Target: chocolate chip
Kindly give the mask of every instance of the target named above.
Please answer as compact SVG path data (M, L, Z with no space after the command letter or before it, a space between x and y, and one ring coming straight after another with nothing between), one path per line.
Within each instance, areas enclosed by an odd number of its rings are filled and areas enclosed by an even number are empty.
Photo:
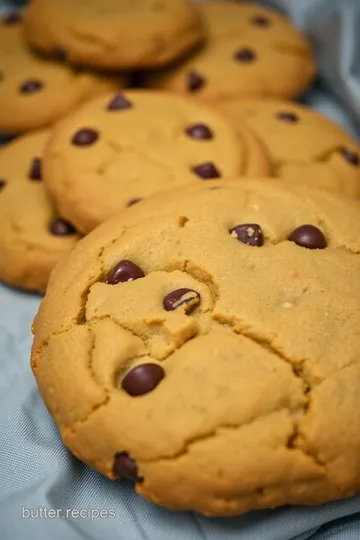
M2 179L0 179L0 192L4 189L6 185L6 181Z
M25 93L29 94L34 93L42 89L44 85L42 81L33 79L35 80L28 80L23 83L20 87L20 92Z
M127 373L122 381L122 387L125 392L134 397L143 395L148 393L155 389L164 377L165 373L163 369L160 365L152 363L145 363L137 366Z
M196 166L192 169L194 173L200 177L201 178L206 180L209 179L218 178L221 176L220 173L216 167L212 162L206 162Z
M293 242L302 247L310 249L323 249L327 247L327 242L324 235L321 230L316 227L312 225L307 224L298 227L289 235L288 240Z
M76 132L72 139L72 144L73 144L77 146L88 146L93 144L98 140L99 136L98 132L96 130L89 128L85 128Z
M56 236L66 236L74 234L76 232L74 228L71 224L64 220L60 218L55 218L50 224L50 225L49 229L52 234Z
M67 55L66 50L60 47L56 47L58 48L53 49L52 54L53 59L59 61L65 61Z
M241 62L245 62L246 63L254 61L256 59L256 55L254 51L252 49L248 48L242 48L235 52L234 57L237 60Z
M257 26L264 27L268 27L270 24L270 20L266 16L260 15L255 15L251 20L252 23Z
M17 23L21 21L21 17L19 13L11 13L2 18L2 22L7 25L17 24Z
M185 312L188 314L192 312L200 303L201 298L198 292L190 289L185 288L181 288L170 292L164 299L163 304L165 311L172 311L177 309L185 305Z
M276 114L276 118L282 121L290 123L295 123L299 121L299 118L295 113L287 111L281 111Z
M344 159L348 161L351 165L355 166L359 166L360 162L359 154L352 150L348 149L345 147L341 147L340 150L341 155L345 158Z
M40 181L42 178L42 163L40 159L35 157L32 161L29 172L29 179L32 180Z
M195 92L202 88L205 84L205 80L204 77L195 71L190 71L187 76L187 89L191 92Z
M213 133L209 127L205 124L193 124L189 126L186 130L186 134L195 139L200 140L209 140L213 138Z
M259 247L263 245L264 241L262 230L258 224L254 224L250 223L251 224L244 224L238 225L233 228L229 231L231 235L237 238L241 242L249 246L255 247Z
M115 474L119 476L123 476L130 479L134 481L138 481L142 480L138 476L138 468L136 462L127 453L123 452L115 455L114 470Z
M135 205L141 201L142 201L142 198L136 198L129 200L127 204L127 207L131 207L131 206Z
M133 104L128 100L126 98L123 94L116 94L111 100L107 107L107 109L111 111L128 109L133 107Z
M136 280L145 277L143 270L136 264L128 260L122 260L113 267L109 274L107 279L107 283L114 285L120 282L123 283Z

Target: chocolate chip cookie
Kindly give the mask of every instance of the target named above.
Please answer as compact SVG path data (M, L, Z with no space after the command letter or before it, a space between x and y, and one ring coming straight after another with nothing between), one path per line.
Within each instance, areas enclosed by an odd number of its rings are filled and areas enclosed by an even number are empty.
M0 134L11 134L44 127L52 124L70 111L90 98L99 94L124 87L127 81L126 76L117 76L99 75L71 68L59 62L44 59L31 52L23 41L21 21L13 17L0 18Z
M241 130L245 120L267 147L274 175L291 183L306 184L354 197L360 198L360 145L344 130L334 122L317 112L301 105L279 100L247 100L236 100L218 104L219 110L225 114L236 128L238 121Z
M259 508L272 508L285 504L311 505L347 496L360 489L360 292L360 208L357 201L271 179L237 181L216 180L198 183L155 195L106 222L78 243L71 255L55 270L34 325L35 337L32 352L32 367L41 393L65 443L74 455L110 478L129 477L135 481L137 491L150 500L170 508L195 510L208 515L232 515Z
M175 187L190 182L200 182L219 177L230 177L242 174L251 176L266 174L268 170L268 160L260 144L247 128L237 134L226 118L216 111L182 96L153 91L133 91L124 93L104 95L86 104L66 119L52 134L44 159L44 177L48 188L55 199L62 215L77 226L79 230L86 233L103 221L120 210L139 202L153 192Z
M310 85L315 73L315 62L309 42L292 24L288 19L272 10L255 4L246 3L210 1L199 4L209 36L208 41L202 49L184 62L176 64L170 69L149 74L145 79L149 86L168 89L178 92L193 95L202 100L211 101L224 100L241 96L270 96L288 98L294 98L302 94Z
M0 149L0 279L14 286L43 292L46 288L50 274L57 263L75 244L79 238L72 225L58 216L44 188L42 180L42 158L43 150L49 135L48 130L30 134L17 139Z
M75 2L71 0L32 0L25 12L25 29L27 38L33 46L47 53L57 54L59 50L69 62L84 65L116 69L145 68L164 65L178 58L203 41L204 35L202 20L198 10L187 0L79 0Z

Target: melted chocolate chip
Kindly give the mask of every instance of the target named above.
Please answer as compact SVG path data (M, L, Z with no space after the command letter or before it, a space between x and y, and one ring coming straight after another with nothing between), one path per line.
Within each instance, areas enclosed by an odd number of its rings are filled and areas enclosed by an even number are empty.
M209 140L213 139L213 133L209 127L205 124L198 123L200 124L193 124L189 126L186 130L186 134L191 137L198 140Z
M6 181L2 179L0 179L0 193L6 186Z
M133 107L133 105L124 95L119 93L114 96L113 97L107 107L109 111L119 110L123 110L128 109Z
M28 174L30 180L39 181L42 179L42 163L40 159L35 157L32 161L29 172L29 176Z
M50 224L50 225L49 229L52 234L56 236L67 236L75 234L75 228L68 222L60 218L55 218Z
M131 207L131 206L135 205L141 201L142 201L142 198L136 198L129 200L127 204L127 207Z
M185 313L189 314L200 304L201 298L198 292L190 289L185 288L181 288L170 292L164 299L163 304L165 311L172 311L184 306L185 306Z
M99 136L98 132L96 130L89 128L84 128L76 132L72 139L72 144L73 144L77 146L88 146L93 144L98 140Z
M310 249L323 249L327 247L327 242L325 237L321 230L316 227L312 225L307 224L298 227L289 235L288 240L293 242L302 247Z
M3 24L10 25L19 23L21 21L21 17L19 13L12 13L3 17L2 20Z
M299 121L299 117L294 113L289 111L281 111L276 114L276 118L279 120L290 123L295 123Z
M143 270L136 264L128 260L122 260L113 267L109 274L107 279L107 283L114 285L118 283L125 283L130 281L134 281L141 278L145 277Z
M252 24L253 24L260 27L267 27L270 25L270 21L269 18L263 15L255 15L251 20Z
M187 89L191 92L195 92L201 89L205 84L205 78L201 75L195 71L190 71L187 76Z
M345 147L341 147L340 150L341 155L345 158L344 159L354 166L359 166L360 162L359 154L356 152Z
M206 162L196 166L192 169L195 174L204 180L218 178L221 176L220 173L216 167L212 162Z
M134 397L143 395L148 393L155 389L165 376L165 373L163 369L160 365L152 363L148 363L137 366L127 373L122 381L122 389L128 394Z
M35 80L28 80L22 83L20 87L20 91L23 93L31 94L36 92L42 89L44 85L43 81L33 79Z
M123 452L118 454L115 456L114 469L115 474L119 476L123 476L130 479L134 481L138 481L142 480L138 476L138 468L136 463L127 453Z
M248 48L242 48L235 52L234 57L237 61L243 62L245 63L249 63L255 60L256 59L256 55L254 51L252 49Z
M264 242L263 235L261 227L257 224L253 224L244 224L238 225L233 228L229 231L231 235L237 238L241 242L249 246L258 247L262 246Z

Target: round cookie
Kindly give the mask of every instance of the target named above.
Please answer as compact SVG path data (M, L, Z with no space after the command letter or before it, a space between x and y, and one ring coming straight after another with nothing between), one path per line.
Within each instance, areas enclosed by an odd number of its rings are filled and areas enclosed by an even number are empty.
M108 221L83 239L55 271L34 324L32 367L42 396L61 433L64 442L74 455L111 479L124 475L136 480L136 490L150 500L170 508L195 510L208 515L234 515L253 509L292 504L308 505L348 496L360 489L360 292L360 207L355 201L303 186L290 186L276 179L211 181L157 194Z
M255 132L267 148L272 163L273 175L289 182L299 184L306 184L354 197L360 198L360 145L344 130L334 122L318 112L301 105L278 100L253 100L248 99L231 101L218 104L219 110L226 115L236 128L237 123L242 131L244 120Z
M202 181L217 177L230 177L242 174L252 176L268 173L268 160L261 146L247 127L237 135L235 130L220 113L187 98L162 92L133 90L122 94L108 94L93 100L76 111L54 130L47 147L44 162L44 175L45 181L62 215L85 234L110 216L156 191L176 187L185 183Z
M174 65L170 69L148 74L145 78L145 84L152 87L167 89L185 94L191 94L204 101L221 101L242 96L269 96L287 98L294 98L302 94L310 85L315 73L315 61L309 42L292 24L289 19L268 8L254 4L244 3L210 1L199 4L209 35L209 39L203 48L184 62Z
M44 188L42 180L42 153L49 135L49 131L41 131L29 135L25 135L17 139L0 149L0 279L11 285L41 292L45 291L51 273L58 261L75 245L79 238L70 224L59 218Z
M72 0L32 0L25 12L25 25L26 37L33 46L48 53L61 50L69 62L104 68L126 69L162 66L180 57L203 41L204 32L201 18L197 9L187 0L80 0L76 2Z
M71 68L61 63L45 59L32 53L23 41L22 30L22 25L20 21L4 18L0 22L0 134L8 134L22 132L39 128L50 125L90 98L99 94L124 87L126 83L126 76L99 75L92 73Z

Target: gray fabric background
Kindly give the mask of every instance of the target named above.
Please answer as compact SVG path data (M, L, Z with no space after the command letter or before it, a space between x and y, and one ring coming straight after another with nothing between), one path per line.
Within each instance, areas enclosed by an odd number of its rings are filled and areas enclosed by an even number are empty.
M238 518L220 519L207 519L193 513L166 511L143 500L134 493L130 481L112 482L103 478L72 457L61 444L57 431L38 394L28 363L31 341L30 326L40 300L36 295L22 293L0 285L0 540L101 540L272 540L360 540L360 496L315 508L283 508L273 511L254 512ZM356 136L360 137L360 55L356 54L360 46L360 0L273 0L265 2L291 14L297 24L305 29L315 45L319 62L319 84L304 98L305 102L327 114L346 127ZM23 510L35 510L41 508L111 510L116 513L115 518L77 518L41 519L23 518ZM12 3L0 0L0 8ZM12 6L22 3L13 1Z

